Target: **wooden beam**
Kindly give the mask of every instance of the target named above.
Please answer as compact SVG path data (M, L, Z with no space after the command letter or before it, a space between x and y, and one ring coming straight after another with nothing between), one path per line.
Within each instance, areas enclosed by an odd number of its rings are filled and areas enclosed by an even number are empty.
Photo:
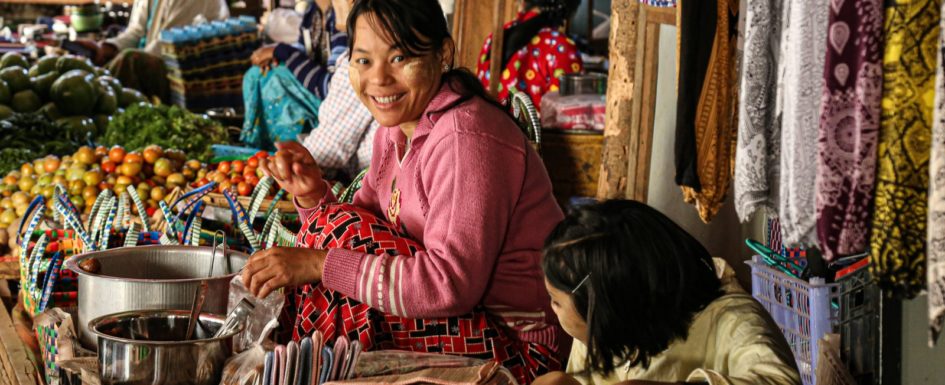
M612 5L611 18L611 32L609 38L609 56L610 66L608 79L606 120L603 143L603 155L597 197L603 199L625 198L627 189L628 162L631 152L630 132L633 121L632 113L634 100L633 96L635 79L635 68L637 52L637 27L640 4L636 1L613 1Z
M456 0L454 5L453 24L452 34L456 44L456 65L467 68L475 72L483 44L487 36L494 32L497 12L501 16L499 24L513 19L517 11L519 2L515 0L502 0L501 8L498 0Z
M504 43L504 23L502 11L505 7L506 0L496 0L495 13L493 23L492 42L490 56L491 60L490 65L490 72L491 76L488 90L493 96L498 96L498 88L501 83L503 69L501 65L502 63L502 55Z

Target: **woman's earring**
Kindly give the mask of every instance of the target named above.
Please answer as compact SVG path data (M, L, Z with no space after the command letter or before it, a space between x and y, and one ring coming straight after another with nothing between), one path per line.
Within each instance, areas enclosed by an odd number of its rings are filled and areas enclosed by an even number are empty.
M449 72L450 70L451 69L449 64L443 64L443 73Z

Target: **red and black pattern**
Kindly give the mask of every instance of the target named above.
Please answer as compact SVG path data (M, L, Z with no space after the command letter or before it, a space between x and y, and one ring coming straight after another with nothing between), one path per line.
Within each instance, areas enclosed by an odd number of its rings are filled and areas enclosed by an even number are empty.
M358 339L366 350L394 349L421 352L451 354L499 361L514 374L520 383L527 384L540 375L560 368L560 363L552 350L544 346L515 339L495 317L479 306L468 314L456 317L413 319L383 313L344 295L318 284L300 286L288 300L287 308L296 314L292 338L298 341L318 330L330 341L343 334L351 340ZM303 230L299 235L298 246L323 249L342 248L365 253L411 256L423 248L418 243L406 237L365 209L344 203L324 206L303 223Z

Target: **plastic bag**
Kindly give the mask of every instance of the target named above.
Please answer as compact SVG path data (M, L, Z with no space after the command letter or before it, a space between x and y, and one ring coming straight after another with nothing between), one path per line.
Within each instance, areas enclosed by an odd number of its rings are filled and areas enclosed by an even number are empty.
M556 92L550 92L544 95L541 102L541 127L569 130L603 130L606 118L606 103L605 96L590 94L562 96Z
M266 298L260 299L253 296L243 283L240 274L231 279L227 308L228 313L233 310L240 301L245 298L255 306L253 311L246 320L244 330L234 337L234 351L241 352L247 349L264 336L263 332L269 322L278 318L284 304L285 300L284 294L280 291L275 291L269 294Z
M278 325L278 321L272 318L264 327L259 339L247 350L227 360L223 370L220 385L261 385L263 381L265 358L267 352L272 350L271 344L267 346L264 342L266 338Z

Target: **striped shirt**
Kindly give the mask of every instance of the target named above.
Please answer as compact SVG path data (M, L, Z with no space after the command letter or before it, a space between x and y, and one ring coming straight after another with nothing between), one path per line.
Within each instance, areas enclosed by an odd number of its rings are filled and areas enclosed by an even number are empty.
M274 50L273 57L277 62L285 65L295 76L304 87L321 99L325 99L329 88L330 79L338 58L347 50L347 36L346 32L336 30L334 12L329 9L325 16L328 20L322 24L322 14L318 6L312 3L305 12L300 27L300 39L297 45L279 43ZM308 30L312 32L308 34L311 40L311 53L306 52L305 36ZM324 25L324 30L313 29L313 26Z
M329 171L342 171L352 178L361 170L370 166L373 141L378 124L358 98L349 83L349 62L345 54L338 59L336 70L329 83L327 95L319 107L319 124L304 141L303 145L312 153L315 159L322 168Z

